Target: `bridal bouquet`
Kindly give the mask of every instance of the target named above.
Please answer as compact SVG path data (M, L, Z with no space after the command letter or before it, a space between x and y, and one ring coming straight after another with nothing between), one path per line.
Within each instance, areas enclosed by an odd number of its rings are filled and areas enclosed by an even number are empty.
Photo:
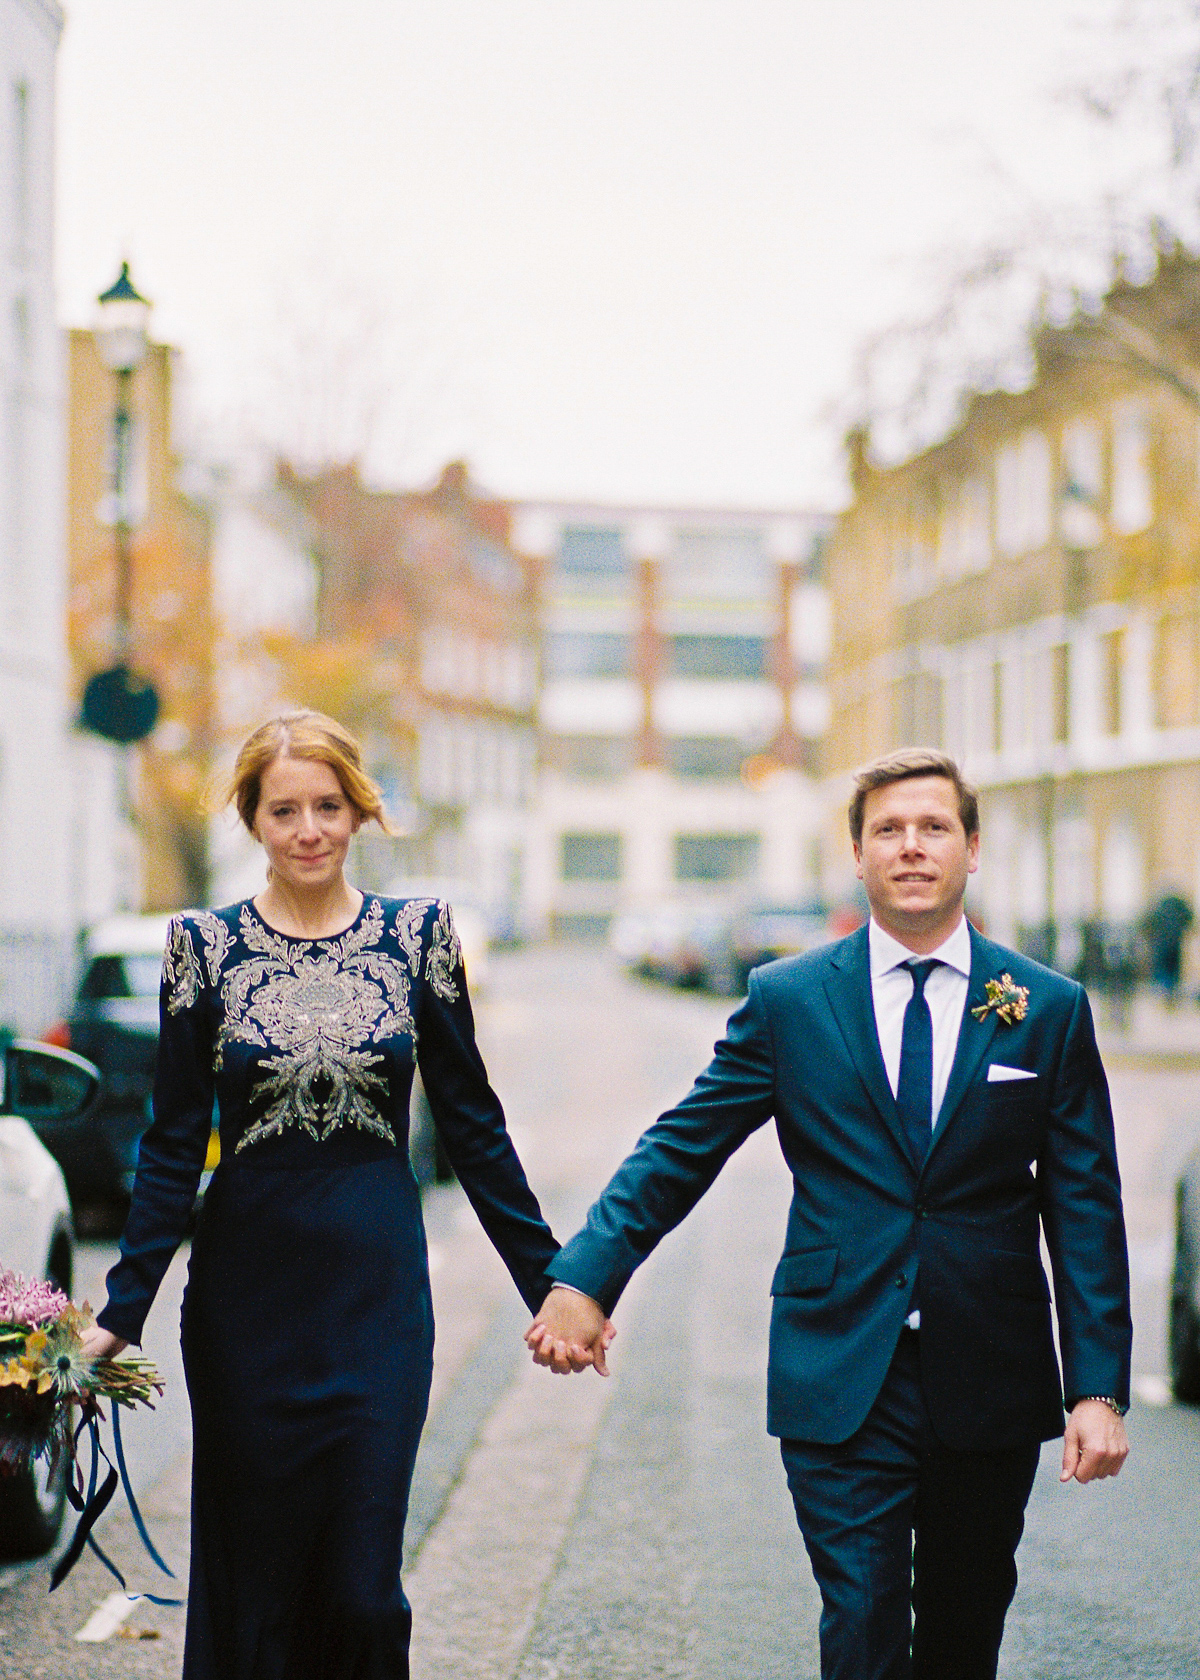
M30 1282L10 1271L0 1271L0 1475L17 1473L45 1454L53 1461L73 1441L72 1407L79 1406L84 1422L99 1415L101 1399L131 1408L140 1403L153 1407L152 1394L163 1394L163 1384L154 1365L140 1357L90 1360L83 1353L81 1335L94 1320L89 1306L76 1307L55 1286L39 1281Z

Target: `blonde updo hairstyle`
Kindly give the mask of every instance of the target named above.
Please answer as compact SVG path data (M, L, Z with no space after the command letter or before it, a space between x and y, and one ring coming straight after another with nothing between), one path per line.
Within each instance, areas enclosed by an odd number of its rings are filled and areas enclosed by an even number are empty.
M286 757L324 763L334 771L345 796L362 821L375 821L389 837L397 834L385 815L381 789L363 768L360 744L339 722L321 712L304 710L281 715L264 723L250 735L239 750L225 800L234 804L244 825L253 836L264 771L279 758Z

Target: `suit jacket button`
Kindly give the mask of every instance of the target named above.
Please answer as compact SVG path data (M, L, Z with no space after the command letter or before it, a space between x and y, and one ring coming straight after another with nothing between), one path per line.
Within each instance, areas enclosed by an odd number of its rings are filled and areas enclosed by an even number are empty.
M917 1218L924 1219L928 1216L928 1209L923 1205L918 1205L916 1209Z
M895 1281L895 1286L899 1289L905 1287L908 1279L904 1273L897 1274Z

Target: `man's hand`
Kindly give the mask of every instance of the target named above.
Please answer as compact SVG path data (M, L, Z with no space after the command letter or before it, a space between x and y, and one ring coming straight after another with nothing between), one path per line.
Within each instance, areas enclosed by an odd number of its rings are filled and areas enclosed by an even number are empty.
M591 1365L601 1377L609 1374L605 1358L606 1351L617 1332L599 1305L589 1297L566 1288L555 1288L549 1293L525 1334L534 1362L559 1374L581 1371Z
M1066 1428L1060 1481L1066 1483L1073 1479L1084 1483L1118 1474L1128 1454L1129 1446L1124 1423L1104 1401L1084 1399L1078 1402L1071 1412Z

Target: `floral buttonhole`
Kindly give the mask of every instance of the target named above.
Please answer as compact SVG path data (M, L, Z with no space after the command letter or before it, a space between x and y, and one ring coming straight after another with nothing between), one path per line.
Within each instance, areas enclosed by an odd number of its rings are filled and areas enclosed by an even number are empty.
M1028 1010L1029 988L1015 984L1010 973L1005 972L997 979L991 979L986 982L986 1001L972 1008L971 1014L981 1022L992 1012L1006 1025L1012 1025L1025 1019Z

